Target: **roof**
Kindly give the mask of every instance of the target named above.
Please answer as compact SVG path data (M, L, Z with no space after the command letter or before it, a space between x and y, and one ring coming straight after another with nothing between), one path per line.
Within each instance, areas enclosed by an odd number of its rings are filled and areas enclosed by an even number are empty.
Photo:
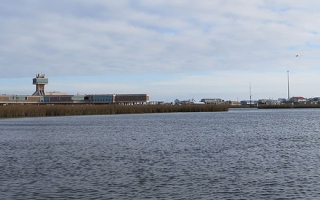
M54 91L52 92L45 92L45 95L68 95L68 94L64 92L60 92Z
M302 100L306 98L299 96L296 97L291 97L293 98Z

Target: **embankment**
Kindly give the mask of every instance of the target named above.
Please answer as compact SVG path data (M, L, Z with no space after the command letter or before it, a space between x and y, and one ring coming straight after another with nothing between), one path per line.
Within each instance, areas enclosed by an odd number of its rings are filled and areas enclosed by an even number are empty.
M283 104L281 105L259 105L258 108L261 109L281 109L298 108L320 108L320 104L301 104L293 105L287 104Z
M222 105L133 105L129 106L119 105L12 105L10 106L0 106L0 118L32 117L57 116L84 115L94 115L117 114L123 114L146 113L159 113L182 112L215 112L228 111L228 106Z

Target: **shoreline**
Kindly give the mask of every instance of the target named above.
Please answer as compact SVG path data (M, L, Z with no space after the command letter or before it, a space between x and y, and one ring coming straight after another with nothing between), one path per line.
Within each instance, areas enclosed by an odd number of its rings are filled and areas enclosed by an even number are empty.
M292 109L309 108L320 108L320 104L308 104L294 105L285 104L281 105L260 105L256 108L261 109Z
M225 105L129 105L131 106L125 105L11 105L9 106L0 106L0 119L9 118L35 117L58 116L65 116L88 115L98 115L119 114L160 113L188 112L224 112L229 110L229 106Z

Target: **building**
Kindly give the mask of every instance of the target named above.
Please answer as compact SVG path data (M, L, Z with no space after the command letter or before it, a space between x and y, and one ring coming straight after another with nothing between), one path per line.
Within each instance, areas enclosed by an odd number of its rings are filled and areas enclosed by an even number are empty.
M200 102L204 102L206 104L224 104L225 103L224 100L223 100L219 98L203 98L205 99L201 99Z
M258 101L256 100L244 100L240 101L240 104L243 105L257 105L258 103Z
M259 99L258 102L259 105L279 105L283 102L280 100L266 99Z
M19 105L34 104L38 105L43 104L121 104L126 105L145 104L149 102L149 94L96 94L74 95L68 95L67 93L57 92L46 92L45 87L48 83L48 78L45 78L45 74L37 74L35 78L33 78L33 84L36 85L36 91L31 95L0 95L0 105L4 105L21 104Z
M174 102L175 105L185 105L194 104L197 102L193 99L183 100L176 99Z
M290 103L294 103L305 104L307 100L303 97L299 96L295 96L297 97L292 97L287 101Z
M37 74L35 78L33 78L33 84L36 85L36 91L31 95L34 96L43 96L45 95L45 91L44 88L47 83L48 85L48 78L45 78L45 74Z
M319 104L320 102L320 97L314 97L310 99L311 104Z

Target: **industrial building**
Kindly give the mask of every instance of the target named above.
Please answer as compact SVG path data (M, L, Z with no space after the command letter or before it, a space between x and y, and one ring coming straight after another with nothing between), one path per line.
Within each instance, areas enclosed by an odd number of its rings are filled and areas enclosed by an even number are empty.
M223 100L219 98L204 98L203 100L202 98L200 102L204 102L206 104L224 104L225 103L224 100Z
M33 83L36 87L36 91L31 95L8 95L4 94L0 95L0 105L10 105L19 104L21 105L34 104L38 105L43 104L64 104L68 105L69 104L120 104L129 105L140 104L144 104L149 102L149 94L96 94L74 95L69 95L65 93L57 92L46 92L45 87L48 83L48 78L45 77L45 74L37 74L35 78L33 78Z

